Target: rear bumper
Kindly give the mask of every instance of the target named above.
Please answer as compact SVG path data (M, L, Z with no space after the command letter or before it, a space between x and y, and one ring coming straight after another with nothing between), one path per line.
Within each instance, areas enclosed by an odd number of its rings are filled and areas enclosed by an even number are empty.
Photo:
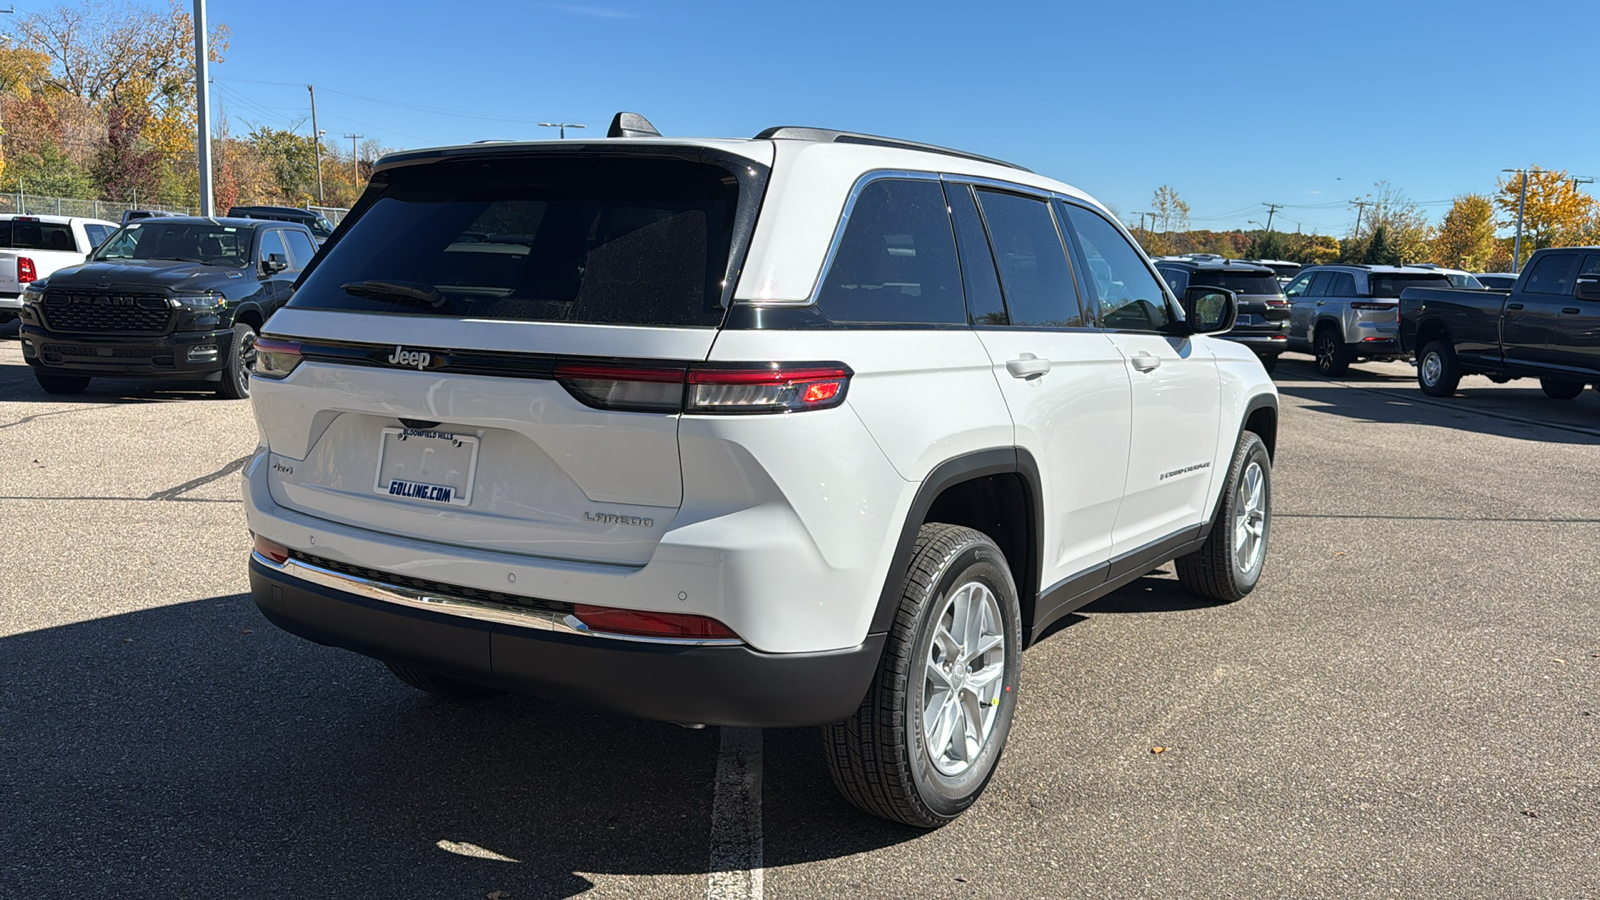
M416 608L298 578L254 555L249 563L252 597L268 621L293 634L317 642L510 691L578 703L645 718L688 723L766 727L795 727L835 722L856 711L877 668L885 635L870 635L857 647L824 652L780 654L758 652L743 644L713 646L651 642L560 632Z
M36 325L24 324L20 331L25 361L30 365L51 372L97 377L164 377L194 378L212 375L221 371L227 358L233 335L232 331L179 332L165 335L57 334Z

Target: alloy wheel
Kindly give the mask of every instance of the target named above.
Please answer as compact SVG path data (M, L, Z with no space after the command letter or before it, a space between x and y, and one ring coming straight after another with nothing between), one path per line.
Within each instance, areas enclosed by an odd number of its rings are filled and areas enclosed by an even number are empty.
M986 585L972 580L949 592L944 607L934 622L935 632L925 665L922 724L926 747L936 769L945 776L960 776L979 758L992 732L1004 687L1005 646L1004 627L997 598Z
M1265 475L1259 463L1252 461L1240 478L1234 501L1234 551L1236 564L1241 572L1251 572L1259 562L1264 551L1266 532L1266 504Z

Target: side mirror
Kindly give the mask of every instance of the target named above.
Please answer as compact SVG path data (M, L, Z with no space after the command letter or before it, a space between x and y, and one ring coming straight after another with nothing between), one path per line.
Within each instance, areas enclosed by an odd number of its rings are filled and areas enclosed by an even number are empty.
M1584 276L1578 278L1576 282L1576 296L1578 300L1593 301L1600 301L1600 277L1594 276Z
M1221 334L1230 331L1236 323L1238 311L1237 296L1234 291L1211 287L1196 286L1186 289L1181 302L1192 334Z
M267 274L274 274L286 270L289 266L288 261L284 254L276 253L270 253L264 261L263 268Z

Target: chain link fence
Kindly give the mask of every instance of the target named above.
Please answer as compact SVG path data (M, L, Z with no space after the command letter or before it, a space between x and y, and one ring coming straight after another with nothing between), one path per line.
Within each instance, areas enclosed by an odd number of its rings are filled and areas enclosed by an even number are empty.
M123 213L131 208L172 212L187 215L197 215L200 211L194 207L155 202L130 203L100 200L55 197L14 193L0 193L0 214L39 215L55 215L92 218L119 223ZM334 225L338 225L349 211L343 208L312 206L310 210L328 218ZM218 210L218 214L225 214L226 210Z

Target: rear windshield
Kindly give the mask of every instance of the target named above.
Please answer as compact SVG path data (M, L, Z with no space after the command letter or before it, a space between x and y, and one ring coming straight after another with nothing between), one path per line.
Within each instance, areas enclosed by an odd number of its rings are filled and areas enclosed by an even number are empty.
M0 221L0 247L16 249L74 251L78 249L69 224L19 220Z
M297 307L528 321L699 327L719 326L740 188L734 173L713 164L661 158L517 158L424 164L392 171L389 183L304 282L289 305Z
M94 261L128 259L185 261L232 267L242 267L249 263L253 229L215 224L178 223L166 222L159 218L149 218L128 224L111 236L93 255Z
M1293 277L1304 267L1300 264L1292 263L1259 263L1266 266L1274 271L1278 277Z
M1369 275L1369 284L1370 296L1377 298L1398 298L1405 289L1413 287L1436 288L1450 288L1451 284L1447 276L1441 273L1425 274L1390 274L1374 273Z
M1202 286L1218 288L1233 291L1238 294L1259 295L1282 295L1283 291L1282 286L1274 276L1266 273L1242 272L1230 272L1210 270L1198 270L1193 273L1190 280L1191 286Z

